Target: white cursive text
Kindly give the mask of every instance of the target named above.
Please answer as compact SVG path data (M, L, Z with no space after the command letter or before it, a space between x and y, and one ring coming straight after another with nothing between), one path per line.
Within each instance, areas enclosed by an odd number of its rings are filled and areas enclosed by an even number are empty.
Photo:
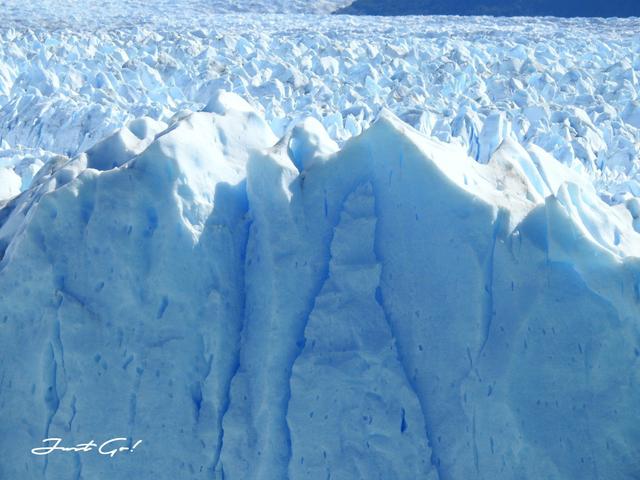
M132 453L143 441L139 440L132 444L127 437L117 437L107 440L99 445L93 440L86 443L81 443L74 446L68 447L61 446L62 438L47 438L42 441L44 443L49 443L49 445L32 449L31 453L35 455L47 455L56 451L63 452L89 452L97 448L98 454L110 456L112 459L117 453L126 452Z

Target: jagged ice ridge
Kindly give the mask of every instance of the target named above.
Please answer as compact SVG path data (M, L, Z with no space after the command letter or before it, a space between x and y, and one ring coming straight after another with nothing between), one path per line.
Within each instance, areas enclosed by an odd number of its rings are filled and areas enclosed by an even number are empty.
M283 136L301 117L314 116L339 145L368 127L382 108L386 108L423 133L463 147L471 157L485 163L505 136L515 140L528 150L537 145L575 171L587 173L603 199L615 204L640 195L640 106L638 95L640 47L638 19L512 19L436 17L364 18L305 15L222 15L196 1L182 4L158 3L152 15L131 2L131 12L122 12L115 4L79 9L77 3L58 1L56 8L39 5L29 10L23 3L6 8L6 18L0 27L0 199L7 199L27 189L39 167L57 155L76 156L132 120L145 116L168 125L186 111L199 111L219 88L240 94L259 110L277 136Z

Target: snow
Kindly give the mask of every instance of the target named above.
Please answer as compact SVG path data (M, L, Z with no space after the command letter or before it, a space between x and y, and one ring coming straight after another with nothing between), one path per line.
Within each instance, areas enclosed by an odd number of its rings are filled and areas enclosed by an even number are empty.
M0 27L0 419L0 479L204 478L227 479L370 478L391 479L636 478L640 446L638 358L640 354L640 175L637 76L640 59L637 19L520 19L407 17L399 19L314 15L333 8L334 3L279 2L241 6L254 12L287 11L288 15L223 13L240 5L158 2L152 11L136 2L80 7L78 2L55 0L36 6L0 0L7 19ZM29 452L50 437L62 438L65 446L123 436L136 449L110 458L92 452L33 455Z
M370 127L338 148L317 120L305 120L279 140L259 113L234 93L218 92L201 112L185 113L167 127L145 118L128 125L83 155L48 163L29 189L6 204L0 236L5 249L0 266L0 334L3 396L0 447L17 462L1 462L2 473L9 478L92 478L123 475L145 478L182 478L202 474L212 478L441 478L624 478L637 474L639 428L634 410L640 396L634 374L637 359L640 234L634 228L640 209L636 198L612 207L599 198L591 182L536 146L530 153L513 139L501 143L486 165L475 161L460 147L427 137L385 109ZM134 452L110 461L91 454L37 456L24 454L48 437L64 438L71 445L111 433L144 442Z

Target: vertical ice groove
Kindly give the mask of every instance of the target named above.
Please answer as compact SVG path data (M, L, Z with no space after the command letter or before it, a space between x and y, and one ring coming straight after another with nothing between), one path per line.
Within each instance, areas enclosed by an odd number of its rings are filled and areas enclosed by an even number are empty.
M221 454L224 442L224 431L223 422L230 405L230 397L231 387L233 380L236 376L239 369L239 358L241 345L238 341L236 352L236 362L232 369L231 374L226 382L226 385L224 397L221 407L220 413L216 419L218 431L218 442L216 450L214 454L213 469L217 473L220 462ZM224 478L224 468L220 467L222 478Z
M62 342L61 329L61 320L57 314L53 326L54 330L53 337L53 342L54 352L59 359L59 364L61 368L61 388L58 388L59 392L58 391L59 395L62 399L66 393L67 383L67 374L65 365L64 354L64 347Z
M371 181L359 175L357 184L347 192L335 213L336 222L326 226L332 233L328 245L328 273L314 302L304 332L306 341L292 368L290 387L291 394L287 416L293 439L289 470L289 478L315 478L331 469L340 478L371 478L374 471L382 477L403 470L420 478L430 470L422 414L417 396L406 378L405 370L401 364L389 325L375 297L380 280L380 265L374 253L374 234L377 222Z
M216 419L218 435L218 441L213 460L213 471L217 473L220 462L221 454L224 442L224 432L223 421L229 409L232 383L238 372L240 365L240 356L242 345L242 334L246 321L246 295L245 280L247 255L246 255L249 239L249 233L251 229L251 220L243 220L248 211L248 204L243 210L242 219L243 217L240 234L241 238L238 244L240 248L239 257L239 264L240 270L237 274L234 284L237 292L240 292L239 305L241 309L237 318L238 329L233 352L233 363L228 376L224 381L224 391L219 413ZM220 467L220 474L224 480L224 469Z
M441 462L436 460L439 454L437 444L433 441L435 435L431 428L430 422L427 414L426 403L427 399L422 396L418 390L415 383L415 379L412 375L406 359L406 354L398 337L398 333L391 318L391 315L385 304L383 288L385 265L384 258L380 251L382 239L380 238L381 232L380 222L378 220L374 233L374 253L381 266L380 284L376 290L375 298L381 309L394 341L397 351L397 357L400 362L408 383L419 402L420 407L425 427L425 436L427 444L431 449L432 453L430 458L430 462L436 473L438 480L445 480L447 477ZM374 186L373 190L375 214L376 218L380 219L382 210L379 207L380 202ZM374 155L369 149L369 155Z
M299 325L296 346L292 356L287 363L287 375L284 408L282 417L287 438L288 452L287 450L286 470L289 471L289 465L292 459L291 431L287 419L289 405L291 398L291 383L293 367L297 359L303 351L305 340L305 331L309 321L310 316L314 309L317 299L330 275L331 249L331 244L334 238L335 230L340 218L339 212L336 212L330 222L329 234L324 237L321 244L322 256L321 270L314 282L310 296ZM329 217L326 196L325 194L323 206L323 210L325 217Z
M67 430L71 431L72 425L77 413L76 406L76 402L77 400L75 395L73 395L71 402L71 411L72 413L67 426Z
M285 190L282 197L270 205L263 205L256 209L252 233L256 246L253 262L270 263L267 270L273 277L269 280L262 278L260 289L268 288L262 295L273 296L271 304L277 309L269 314L271 328L265 332L269 337L262 339L262 348L267 349L260 362L269 370L269 381L248 380L243 372L244 382L248 382L249 393L258 397L262 405L253 406L244 416L243 423L249 418L251 428L257 429L255 451L260 452L253 469L257 478L273 478L273 474L285 479L291 458L291 434L287 420L287 412L291 394L290 385L293 365L304 345L304 330L319 293L328 276L331 243L339 212L329 212L327 223L322 229L322 238L315 237L311 246L305 239L308 223L313 221L302 208L303 193L302 186L294 182L291 187L291 197ZM289 251L293 250L295 254L282 254L275 239L290 238ZM291 268L306 270L304 282L292 282L290 276ZM286 344L278 351L274 346L283 343L283 338L275 338L271 341L269 336L286 327ZM291 306L290 291L293 287L299 297ZM258 197L261 186L256 184L254 193L257 202L266 203ZM278 315L278 309L285 306L290 312ZM280 219L276 228L273 223L274 216ZM260 388L263 392L253 392L253 388ZM258 376L254 370L253 377Z
M473 448L473 452L474 464L476 473L480 478L479 457L478 448L477 444L476 425L476 413L474 408L472 420L472 428Z
M199 358L198 362L199 366L196 370L198 374L195 379L190 388L191 402L192 400L194 411L194 420L195 426L197 429L201 422L202 411L206 400L206 396L205 385L211 371L213 358L211 354L207 357L205 349L205 341L204 336L201 332L198 336L200 347L198 354Z
M57 412L59 405L59 398L57 392L57 383L56 379L57 375L57 362L55 357L54 348L50 342L48 346L47 365L48 370L47 374L48 386L45 395L45 402L47 405L49 412L49 417L46 426L45 435L49 435L49 428L53 417Z
M58 412L60 405L65 394L66 386L66 374L64 362L64 352L61 339L60 330L60 320L56 311L55 317L52 320L52 335L49 344L49 384L45 398L49 410L49 414L45 430L45 438L49 436L52 423L54 418ZM57 304L59 309L61 304Z
M376 292L376 300L383 311L385 320L389 326L391 332L398 352L398 358L401 364L409 385L418 399L425 425L425 437L428 445L432 451L430 461L437 474L438 480L444 480L448 478L441 462L435 460L438 456L438 449L436 443L431 440L436 437L430 426L430 422L426 413L426 399L421 396L415 384L415 380L410 373L410 369L407 365L401 344L397 339L397 333L390 318L390 315L385 305L382 290L382 280ZM376 233L376 242L378 237ZM382 267L384 271L384 262Z
M476 358L479 359L485 348L489 338L494 314L494 294L493 290L494 274L494 266L496 245L508 221L507 212L499 208L494 223L492 237L484 268L485 275L483 281L484 294L483 309L483 320L482 324L483 338Z
M144 372L144 363L143 366L136 368L136 375L133 386L132 391L129 398L129 410L128 414L129 438L133 438L135 427L137 412L137 398L139 391L141 383L141 379Z
M50 429L53 419L59 410L60 400L57 390L57 364L53 344L49 341L45 361L45 382L46 388L44 400L48 413L44 431L44 438L50 438ZM43 476L46 476L46 473L48 465L48 456L45 455L43 471Z
M224 437L218 461L218 472L234 477L271 478L285 478L288 455L286 424L283 416L286 387L289 377L287 366L295 344L299 319L294 316L302 308L300 294L305 298L308 292L306 283L294 282L287 273L298 258L300 265L306 258L301 253L300 238L291 205L291 193L288 185L298 174L267 156L256 156L249 162L247 177L247 194L251 224L246 245L244 280L244 326L240 335L240 354L230 386L229 403L223 418ZM279 240L283 236L291 241L286 250ZM272 181L281 186L274 191Z

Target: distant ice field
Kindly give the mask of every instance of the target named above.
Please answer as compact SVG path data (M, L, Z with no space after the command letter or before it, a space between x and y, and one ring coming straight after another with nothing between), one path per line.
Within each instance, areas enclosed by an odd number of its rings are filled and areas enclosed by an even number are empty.
M384 107L426 135L461 147L471 157L485 164L505 137L513 138L526 149L535 144L569 167L589 177L604 199L614 204L640 194L640 101L638 94L640 59L640 19L513 19L437 17L376 18L302 14L296 12L326 13L336 8L337 0L310 5L305 2L258 4L240 8L226 3L182 2L158 2L152 11L141 2L82 9L77 2L50 2L28 5L0 0L0 8L7 14L0 26L0 200L24 191L39 168L54 155L73 156L88 149L101 139L136 118L147 117L170 124L173 116L202 109L215 92L222 89L240 94L263 114L276 136L281 136L304 116L318 118L338 145L367 128ZM218 13L253 9L255 13Z

